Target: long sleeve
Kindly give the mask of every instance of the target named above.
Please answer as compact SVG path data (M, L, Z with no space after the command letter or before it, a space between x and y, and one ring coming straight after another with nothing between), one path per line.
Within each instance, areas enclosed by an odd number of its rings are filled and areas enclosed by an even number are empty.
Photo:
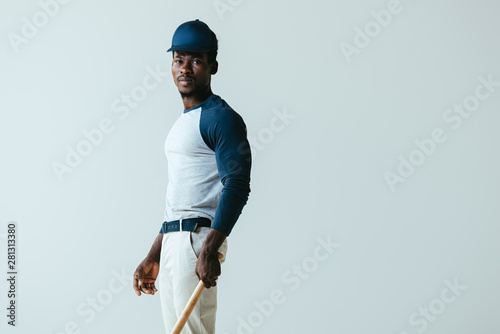
M206 144L214 151L219 175L223 186L221 196L217 206L214 219L211 227L229 235L248 200L250 189L251 152L249 143L247 139L246 126L241 116L233 110L229 108L220 109L209 110L201 116L200 127L202 137Z

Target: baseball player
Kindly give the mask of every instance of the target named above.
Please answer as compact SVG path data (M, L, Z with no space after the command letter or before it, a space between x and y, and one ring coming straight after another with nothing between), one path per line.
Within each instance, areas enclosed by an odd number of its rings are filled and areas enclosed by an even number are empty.
M251 154L244 121L221 97L211 91L211 76L217 73L218 63L216 59L218 47L216 36L204 22L197 19L180 24L172 37L172 46L166 51L173 52L172 76L181 96L184 109L168 133L165 144L165 151L168 163L168 183L166 195L166 207L163 224L147 256L137 268L134 274L134 289L139 296L143 293L153 295L159 291L166 332L170 333L198 282L202 280L206 288L182 332L188 334L215 334L215 319L217 303L216 281L221 272L218 254L226 255L227 239L248 199L250 187Z

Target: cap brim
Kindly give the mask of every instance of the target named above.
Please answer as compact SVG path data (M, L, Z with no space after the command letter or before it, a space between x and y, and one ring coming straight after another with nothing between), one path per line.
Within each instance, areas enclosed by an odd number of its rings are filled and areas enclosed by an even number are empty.
M168 49L167 52L179 50L186 51L201 53L207 53L212 49L203 47L190 45L177 45L179 46L174 46Z

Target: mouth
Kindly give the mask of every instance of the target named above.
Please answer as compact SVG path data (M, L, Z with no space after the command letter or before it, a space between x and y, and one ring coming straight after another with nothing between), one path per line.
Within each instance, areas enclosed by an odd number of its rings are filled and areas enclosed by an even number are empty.
M186 86L194 82L194 79L190 77L179 77L178 80L183 86Z

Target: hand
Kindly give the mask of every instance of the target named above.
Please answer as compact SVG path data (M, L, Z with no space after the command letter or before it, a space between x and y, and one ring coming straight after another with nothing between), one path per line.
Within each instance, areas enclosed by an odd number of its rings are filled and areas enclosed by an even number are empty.
M209 288L216 285L216 281L218 277L221 273L221 267L219 259L216 252L216 255L200 252L200 254L196 264L196 273L198 277L204 284L206 288Z
M159 263L146 257L137 268L134 274L134 282L133 286L135 291L138 296L141 296L141 292L148 294L154 295L157 290L154 284L158 275L159 269Z

